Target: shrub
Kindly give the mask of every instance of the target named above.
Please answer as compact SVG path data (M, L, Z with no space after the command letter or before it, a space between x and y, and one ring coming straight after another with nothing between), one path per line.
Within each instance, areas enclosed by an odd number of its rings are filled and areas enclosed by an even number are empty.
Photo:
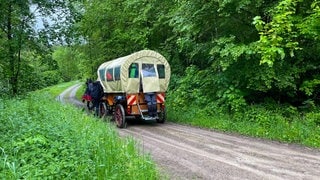
M306 113L305 118L306 121L309 125L314 126L315 126L319 127L320 125L320 112L309 112L311 113Z
M45 87L54 85L58 84L58 83L63 81L61 77L61 76L57 70L53 70L51 71L46 71L41 74L43 80L45 85Z
M171 90L168 94L168 103L175 109L188 110L190 104L197 106L201 108L205 108L214 102L216 103L215 109L219 107L220 111L233 112L241 111L246 105L243 92L235 86L230 84L228 79L224 78L218 74L215 76L211 70L200 70L194 66L189 66L185 72L185 76L177 80L175 77L174 80L175 88Z

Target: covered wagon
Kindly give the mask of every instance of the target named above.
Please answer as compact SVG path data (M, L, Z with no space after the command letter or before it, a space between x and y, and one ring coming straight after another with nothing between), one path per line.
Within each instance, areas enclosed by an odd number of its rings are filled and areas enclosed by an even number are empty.
M166 59L160 54L151 50L144 50L106 62L100 65L97 72L98 74L98 79L103 87L104 93L103 101L100 105L100 110L102 115L108 114L112 114L115 121L118 127L123 128L126 124L126 120L130 118L133 119L154 120L161 123L165 122L166 117L165 108L165 93L167 90L169 84L171 71L170 66Z

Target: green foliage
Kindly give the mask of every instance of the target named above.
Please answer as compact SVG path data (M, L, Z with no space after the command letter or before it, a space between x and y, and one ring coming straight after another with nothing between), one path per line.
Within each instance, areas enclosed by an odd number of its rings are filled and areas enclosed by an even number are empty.
M243 56L249 55L253 53L253 49L249 46L245 45L235 44L235 38L233 35L232 37L226 38L227 37L220 38L214 41L215 46L211 49L210 53L213 57L218 57L220 58L216 58L222 70L222 71L226 71L230 65L231 65L239 60Z
M86 43L80 47L81 52L84 52L89 62L90 70L90 76L96 75L96 70L99 65L106 61L130 54L136 51L144 49L161 50L161 47L167 47L170 43L166 42L171 33L167 21L166 15L168 12L172 3L170 0L165 0L161 1L153 0L147 2L143 0L128 0L124 1L112 0L107 1L85 1L84 6L85 11L82 15L81 21L77 24L82 37L86 38Z
M27 92L41 89L45 87L51 86L63 81L60 74L57 70L51 69L53 67L51 67L45 63L43 63L44 59L40 56L35 53L29 52L30 51L26 52L22 52L21 57L23 60L22 64L21 62L22 67L20 68L20 72L24 76L20 76L18 80L18 84L19 92L22 94Z
M52 56L55 61L57 61L60 73L64 81L68 81L75 80L81 77L81 75L78 66L79 62L82 60L80 54L78 52L71 48L65 47L57 47Z
M205 75L209 75L200 87L203 89L194 90L192 97L200 97L200 102L204 99L210 99L226 105L235 110L246 104L249 96L251 100L259 101L260 97L255 100L252 96L261 92L271 95L278 94L281 99L288 97L295 98L303 81L313 79L304 75L312 68L318 67L315 56L308 56L310 66L305 66L305 56L309 49L302 49L304 38L302 31L307 25L301 25L302 20L309 19L308 24L315 24L317 6L313 5L313 14L303 13L311 2L304 2L287 0L270 2L245 0L241 1L232 0L228 1L161 1L126 0L121 2L115 1L102 2L98 1L85 3L84 7L87 11L83 14L83 18L79 24L83 34L88 40L84 47L89 52L84 54L93 61L89 64L94 64L93 69L103 62L141 49L148 48L159 50L169 61L172 66L172 73L178 73L177 77L183 76L186 68L192 65L198 67L200 72L195 80L200 81ZM315 53L318 46L310 47ZM302 102L306 100L302 98L297 101ZM215 89L211 93L208 89ZM196 91L205 91L200 94ZM187 77L185 81L192 79Z
M18 3L1 1L4 14L12 16L12 33L1 30L1 57L4 61L0 63L3 70L2 84L9 84L8 88L23 91L34 90L29 87L42 87L47 83L52 84L61 79L67 81L82 78L95 77L97 67L104 62L143 49L150 49L157 50L167 58L172 66L172 71L178 77L183 76L187 67L193 65L200 69L199 80L206 75L210 75L201 86L205 93L195 92L196 96L204 96L203 99L210 99L226 105L233 109L238 109L250 101L260 101L260 97L254 98L254 95L263 93L267 96L276 97L290 103L292 99L300 104L310 98L316 103L317 85L309 82L315 82L317 78L320 56L318 52L320 48L319 40L319 1L285 0L270 1L234 0L221 1L187 0L174 1L166 0L160 1L130 0L86 1L76 2L72 0L66 1L45 2L41 0L34 2L43 14L57 13L62 16L67 17L61 26L45 24L46 28L38 32L32 31L30 21L23 21L23 17L35 20L28 8L18 11L23 8L30 6L30 2ZM52 60L48 46L59 39L69 43L69 47L60 47L56 49ZM57 28L67 36L58 36L50 27ZM0 23L5 27L8 19L3 16ZM73 23L68 30L64 27L68 22ZM61 12L56 11L55 6L66 10ZM9 11L8 6L12 5L12 15ZM53 75L53 79L47 79L48 74ZM13 39L9 40L7 35L12 35ZM72 40L80 44L71 43ZM21 74L28 74L27 78ZM210 88L215 89L211 93ZM26 32L22 31L25 26ZM35 58L37 63L32 62ZM28 37L32 37L29 42ZM46 76L46 80L41 79Z
M221 78L221 76L212 73L212 71L202 71L194 66L191 66L186 69L186 75L178 81L179 86L174 89L170 92L168 96L168 100L173 109L178 110L188 110L190 102L200 108L204 108L210 111L212 110L209 108L214 102L215 106L219 106L220 111L240 111L246 104L241 91L234 86L227 84L228 80Z
M304 17L302 21L298 25L298 27L301 32L301 34L305 35L310 38L312 39L319 40L320 30L319 26L320 20L319 21L320 15L320 8L319 1L313 1L311 5L310 4L311 10L308 11L308 16Z
M50 71L46 71L41 74L41 76L43 80L45 83L45 87L48 86L50 86L58 84L58 83L63 81L62 80L60 73L56 70L50 70L52 71L48 70Z
M56 97L60 94L66 89L71 86L76 84L77 83L79 82L77 81L70 81L72 82L61 83L57 85L52 86L44 88L44 89L39 90L39 92L48 92L51 96Z
M122 1L111 0L107 1L85 1L83 16L78 25L83 36L86 40L84 45L80 47L91 67L92 74L96 74L95 69L104 61L113 59L141 49L154 49L163 54L169 61L173 73L167 99L167 107L177 113L167 112L179 120L187 119L189 124L209 124L213 127L225 130L239 128L237 131L256 136L256 135L294 142L318 131L313 131L309 133L305 130L308 125L304 123L302 112L312 113L320 103L318 97L320 57L319 29L319 1L285 0L270 1L234 0L219 1L213 0L206 1L202 0L157 1L129 0ZM91 68L83 68L86 72Z
M44 0L28 1L8 1L0 0L0 7L1 14L0 19L0 46L0 66L4 68L4 77L1 77L0 81L7 81L9 91L11 95L15 95L25 93L25 91L30 91L43 86L32 82L41 79L41 73L34 73L31 71L35 68L29 68L35 64L33 64L34 56L37 62L41 58L41 62L37 68L41 67L47 71L55 70L54 61L48 60L50 56L50 48L54 42L61 41L67 42L71 37L71 33L65 33L66 25L72 21L73 19L71 15L73 15L69 8L73 4L73 0L61 1L48 1ZM40 20L44 21L41 26ZM25 74L31 75L26 78ZM68 34L68 36L64 36L61 34ZM30 84L23 84L26 82Z
M9 94L9 88L7 84L7 80L8 79L4 78L5 77L3 71L4 71L0 63L0 97Z
M320 125L320 113L318 112L309 112L311 113L307 113L305 116L305 120L308 122L306 123L310 123L311 126L319 127Z
M283 0L271 11L272 17L272 21L268 23L263 22L260 16L255 17L253 22L258 30L260 35L260 39L258 45L258 52L262 55L260 62L261 64L266 63L270 66L273 66L274 61L279 60L283 60L286 55L285 51L289 51L290 57L294 57L294 51L301 49L298 45L299 43L295 40L298 36L298 32L296 30L296 17L294 17L296 10L297 4L302 0Z
M22 99L0 100L0 131L1 135L0 144L0 179L41 179L45 178L56 179L91 179L158 179L158 174L155 169L155 165L150 158L139 154L136 148L135 142L131 139L120 139L113 127L88 116L72 106L62 106L46 93L43 92L30 94Z
M40 12L46 15L55 12L55 6L63 9L69 15L65 22L72 22L73 26L67 29L57 25L53 27L62 30L66 36L59 36L47 24L45 29L37 33L30 28L34 19L29 12L30 1L19 3L12 1L0 1L3 14L0 18L1 27L0 32L0 92L6 93L16 89L23 92L40 88L63 80L68 81L73 79L95 77L97 67L102 63L142 49L150 49L158 51L166 57L171 65L172 79L168 94L168 108L172 108L175 112L190 112L190 103L201 109L199 116L205 124L211 121L208 117L219 113L226 113L225 117L220 114L210 125L217 123L217 127L224 129L232 128L239 117L247 118L248 122L240 121L239 127L243 127L245 134L273 134L265 129L274 122L279 122L277 128L286 133L284 139L292 138L292 134L302 133L304 137L307 133L298 129L306 124L295 119L300 119L298 111L302 111L312 113L320 103L319 98L319 89L320 45L319 40L320 8L318 0L303 1L299 0L278 0L274 1L258 0L181 0L177 1L167 0L144 0L70 1L46 1L40 0L33 2L39 5ZM60 39L69 45L56 48L52 59L50 45ZM260 106L269 106L269 101L284 112L260 108ZM244 127L249 126L251 122L255 123L256 131ZM222 118L232 116L231 120L219 122ZM8 17L12 17L11 26L8 26ZM13 9L8 8L11 3ZM296 130L291 133L290 128ZM268 114L272 120L267 119ZM251 105L255 106L252 110Z
M267 92L273 95L276 91L280 97L294 99L293 101L298 101L301 103L306 100L307 96L314 98L318 92L313 90L316 86L315 82L318 76L317 70L319 65L317 60L319 57L314 53L319 46L319 43L316 43L317 36L311 37L305 32L316 33L316 31L311 31L307 25L313 24L316 20L317 14L314 7L314 2L309 1L291 0L283 0L278 3L267 11L270 18L267 18L263 16L256 16L253 21L253 23L258 31L261 39L253 44L256 50L255 53L262 56L259 57L261 66L254 70L260 73L253 74L257 77L250 75L250 86L255 90ZM306 96L301 96L301 90ZM286 102L292 102L291 100L287 99ZM313 7L311 11L309 6Z
M320 84L320 80L318 79L314 79L312 80L307 80L303 82L300 88L300 90L304 92L306 95L310 96L315 93L313 92L316 91L317 87L318 88Z
M76 93L76 97L80 102L82 99L82 97L87 87L85 83L83 83L80 87ZM81 82L86 82L84 81L83 81Z

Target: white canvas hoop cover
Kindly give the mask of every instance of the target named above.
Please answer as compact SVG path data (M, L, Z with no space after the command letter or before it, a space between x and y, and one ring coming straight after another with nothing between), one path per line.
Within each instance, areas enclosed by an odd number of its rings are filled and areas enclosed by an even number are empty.
M104 63L100 65L97 72L98 76L98 81L100 81L105 93L125 93L130 94L135 93L139 93L140 89L140 79L143 83L143 92L166 92L169 84L171 73L170 65L164 57L160 54L154 51L150 50L142 50L124 57L121 57ZM143 64L150 64L154 65L155 71L155 77L145 77L142 72L142 68ZM138 76L134 78L129 78L129 67L134 63L138 65ZM158 69L159 66L164 67L164 77L159 78L159 74Z

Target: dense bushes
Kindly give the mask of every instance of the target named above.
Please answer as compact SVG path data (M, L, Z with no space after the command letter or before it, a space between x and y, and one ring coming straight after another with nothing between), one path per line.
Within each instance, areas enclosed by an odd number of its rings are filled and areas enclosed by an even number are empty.
M26 66L22 72L24 75L19 80L19 93L22 94L32 91L38 90L50 86L55 85L61 82L63 82L62 78L60 74L57 70L40 71L31 67L28 67L30 68L26 70Z
M157 179L158 176L153 163L149 158L139 155L135 146L135 142L130 139L121 140L112 127L105 123L92 118L71 106L61 106L60 102L55 102L51 96L36 93L38 94L31 94L21 99L0 100L0 131L1 135L0 144L0 179L41 179L45 178L52 179Z
M159 1L126 0L122 1L98 2L83 4L86 10L79 24L80 33L90 42L84 45L82 49L87 49L87 57L95 63L116 58L143 49L152 49L158 51L166 57L171 65L173 77L185 77L178 83L174 83L172 108L182 111L186 110L184 104L194 103L210 112L216 111L217 107L225 109L227 113L242 111L247 105L264 103L265 99L272 98L279 104L288 103L296 107L307 105L320 105L319 96L319 51L320 44L318 39L320 34L318 26L320 17L319 4L316 0L308 1L291 0L261 1L248 0L244 1L233 0L223 1L210 0L206 1L190 0L171 1L167 0ZM115 7L124 7L119 9L114 11ZM100 14L110 14L104 17Z
M244 97L242 92L233 85L227 83L226 81L229 81L219 74L215 74L210 70L200 70L194 66L189 66L186 70L185 76L183 78L175 77L173 78L173 82L170 86L169 94L173 99L171 106L177 110L181 109L184 110L189 109L187 105L191 104L189 103L195 104L200 108L204 108L210 111L216 111L211 109L211 107L221 107L218 109L222 109L230 111L240 111L246 104Z
M21 74L22 74L18 79L18 88L19 90L17 95L25 94L28 92L37 90L50 86L55 85L63 81L63 80L60 73L56 70L48 70L36 65L30 65L24 64L24 65L21 69ZM13 94L10 91L11 87L10 80L6 75L2 73L3 71L0 65L0 96L9 96Z

